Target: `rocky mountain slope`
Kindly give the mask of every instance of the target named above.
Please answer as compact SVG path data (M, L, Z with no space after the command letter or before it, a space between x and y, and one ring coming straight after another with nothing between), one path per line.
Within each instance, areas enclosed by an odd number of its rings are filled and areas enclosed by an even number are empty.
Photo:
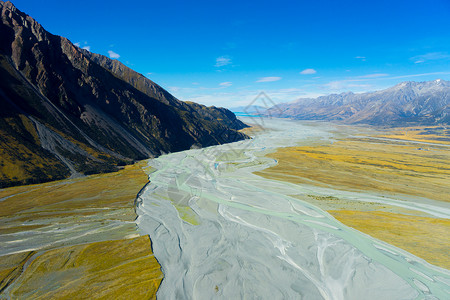
M392 125L396 126L413 125L427 125L450 124L450 82L439 79L433 81L423 82L403 82L387 89L375 92L356 94L350 92L319 97L314 99L308 98L289 103L280 104L266 112L273 116L294 118L295 119L340 121L350 124Z
M210 107L178 100L155 83L117 61L79 48L63 37L52 35L31 17L20 11L10 2L0 1L1 22L0 29L0 187L59 179L84 174L112 171L120 165L169 152L184 150L194 146L206 146L242 140L247 137L236 130L246 127L234 114L223 108Z

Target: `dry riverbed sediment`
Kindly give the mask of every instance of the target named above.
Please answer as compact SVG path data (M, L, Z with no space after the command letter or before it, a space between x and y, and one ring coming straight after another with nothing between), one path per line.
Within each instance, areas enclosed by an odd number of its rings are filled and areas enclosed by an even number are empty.
M126 168L120 172L30 186L0 190L0 296L15 298L58 298L91 297L139 299L159 297L165 299L293 298L318 299L444 299L449 297L448 238L450 208L445 196L448 192L448 143L436 143L422 137L409 141L398 133L382 133L369 128L336 127L330 124L273 119L253 131L255 139L230 144L169 154ZM134 209L136 193L144 186L136 201L137 221Z
M151 250L151 243L148 236L139 234L136 227L134 205L137 193L148 181L148 176L145 170L145 161L131 166L127 166L118 172L28 186L15 187L0 190L0 297L44 299L63 299L86 298L133 299L154 298L158 287L163 277L158 263Z
M404 128L393 131L389 130L383 131L361 127L338 126L334 131L340 133L337 139L316 144L282 148L267 156L278 160L277 165L263 170L256 174L272 179L290 182L295 184L318 187L315 194L294 196L313 204L328 212L344 224L406 250L438 266L450 269L450 221L446 213L450 208L450 143L446 141L447 133L432 128ZM377 201L369 201L357 193L366 193L373 197L378 197ZM427 205L438 208L431 213L425 209Z
M260 131L252 140L164 155L148 162L155 171L150 176L150 183L138 199L137 211L139 216L137 222L142 232L151 236L155 255L160 263L165 276L157 295L163 299L187 298L200 299L262 298L279 299L386 299L447 298L449 294L450 271L435 266L408 252L345 225L328 213L332 210L316 204L331 197L341 200L331 203L339 206L352 201L358 212L370 213L377 206L387 208L383 213L390 213L388 206L404 213L413 211L416 217L448 220L450 213L448 203L409 194L399 195L395 184L392 194L372 188L343 188L334 186L332 180L321 183L315 178L307 178L296 170L289 174L279 171L276 178L265 178L277 173L269 171L283 163L283 158L277 159L276 154L285 147L304 147L328 145L360 132L359 128L342 133L331 124L311 123L272 119L263 124L269 131ZM305 177L301 182L291 182L286 177Z

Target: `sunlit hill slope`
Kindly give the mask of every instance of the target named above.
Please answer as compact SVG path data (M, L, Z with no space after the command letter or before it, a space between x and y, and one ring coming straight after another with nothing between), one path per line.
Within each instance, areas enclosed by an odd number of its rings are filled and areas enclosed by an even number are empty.
M66 178L72 175L96 173L116 170L117 166L164 153L188 149L193 146L209 146L244 139L245 135L236 131L245 127L229 110L180 101L152 81L115 60L80 49L65 38L51 34L32 18L15 8L12 3L0 1L1 20L0 31L0 187Z

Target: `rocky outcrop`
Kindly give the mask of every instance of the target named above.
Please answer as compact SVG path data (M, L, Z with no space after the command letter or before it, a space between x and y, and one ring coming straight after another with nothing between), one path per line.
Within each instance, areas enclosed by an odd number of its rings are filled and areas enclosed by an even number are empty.
M112 171L119 165L165 153L189 149L193 146L201 147L242 140L247 136L237 131L245 127L229 110L180 101L152 81L115 60L80 49L65 38L51 34L32 18L15 8L12 2L0 2L1 19L0 32L0 104L7 109L0 112L0 142L1 146L0 177L1 186L45 181L64 178L73 175Z

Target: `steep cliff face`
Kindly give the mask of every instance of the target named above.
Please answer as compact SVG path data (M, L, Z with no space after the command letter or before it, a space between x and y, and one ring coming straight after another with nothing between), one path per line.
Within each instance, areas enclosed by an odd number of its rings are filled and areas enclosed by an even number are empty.
M80 49L65 38L48 33L42 26L29 16L21 12L10 3L0 1L1 21L0 28L0 103L2 108L0 112L0 186L38 182L63 178L73 175L112 171L119 165L169 152L184 150L194 146L207 146L245 139L245 135L235 130L246 127L229 110L180 101L153 82L117 61Z

